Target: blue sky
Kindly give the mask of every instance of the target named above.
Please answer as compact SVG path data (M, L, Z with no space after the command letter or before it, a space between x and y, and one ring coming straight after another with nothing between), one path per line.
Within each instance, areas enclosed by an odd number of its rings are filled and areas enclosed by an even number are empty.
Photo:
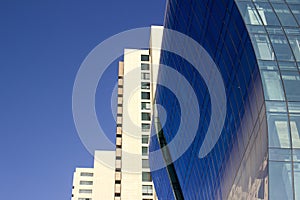
M153 24L159 25L163 23L165 0L140 1L136 0L120 1L112 0L108 1L84 0L0 0L0 135L0 156L1 160L0 169L0 199L21 200L65 200L71 198L72 176L75 167L91 167L94 159L85 149L78 137L72 117L72 92L74 80L81 63L91 50L102 41L115 34L129 29L146 26ZM107 72L108 77L117 77L116 65ZM114 125L108 120L106 129L114 132ZM107 88L114 83L115 79L109 79ZM111 97L104 95L103 99Z

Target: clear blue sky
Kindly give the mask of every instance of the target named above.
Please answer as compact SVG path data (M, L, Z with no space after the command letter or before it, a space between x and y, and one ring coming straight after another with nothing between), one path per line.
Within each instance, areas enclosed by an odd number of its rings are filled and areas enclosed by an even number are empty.
M72 91L74 79L82 61L92 49L102 41L115 34L128 29L163 23L163 19L165 7L165 0L153 0L149 1L137 0L119 1L113 0L23 0L0 0L0 137L0 199L19 200L66 200L71 198L72 176L75 167L91 167L93 159L81 143L75 129L72 116ZM111 77L116 77L116 67L107 73L111 73ZM114 133L114 127L107 121L108 127Z

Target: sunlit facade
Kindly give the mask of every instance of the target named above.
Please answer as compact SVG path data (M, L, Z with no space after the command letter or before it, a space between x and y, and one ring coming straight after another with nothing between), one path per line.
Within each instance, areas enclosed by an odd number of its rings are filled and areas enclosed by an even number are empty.
M181 32L191 37L203 46L217 65L222 76L225 87L227 99L227 112L224 127L218 141L210 153L204 158L198 157L200 147L203 142L208 126L215 123L211 118L211 103L207 87L200 74L185 59L166 51L162 51L161 58L161 63L171 67L181 73L189 82L196 93L199 104L190 106L198 106L201 111L197 134L191 145L183 155L167 167L153 172L153 179L159 199L257 199L300 200L300 77L299 73L300 65L300 0L273 1L227 0L205 0L201 1L191 0L168 0L166 10L164 27ZM180 121L180 107L176 97L168 88L157 85L155 103L162 105L167 113L167 120L157 138L153 136L150 145L150 151L159 149L175 137ZM159 71L158 78L181 90L182 84L166 74ZM190 48L163 36L163 46L181 45L185 48ZM164 159L171 159L177 149L169 149L169 157ZM189 135L189 125L184 125L184 131ZM158 119L164 114L158 110ZM151 158L154 163L156 158Z

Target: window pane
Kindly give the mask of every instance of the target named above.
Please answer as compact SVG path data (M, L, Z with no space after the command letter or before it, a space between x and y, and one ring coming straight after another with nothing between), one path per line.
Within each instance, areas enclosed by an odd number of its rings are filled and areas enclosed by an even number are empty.
M292 139L292 143L294 148L300 148L300 114L290 114L290 123Z
M275 148L277 149L270 148L269 151L269 160L276 161L291 161L291 150L289 149L281 149Z
M247 23L245 24L258 25L262 25L262 23L257 12L255 8L251 2L237 2L242 15L244 20Z
M269 199L276 200L281 200L285 199L286 200L292 200L293 198L292 183L292 170L291 165L290 163L282 162L271 162L270 160L269 167L269 189L270 187L269 196L270 194Z
M297 70L297 66L295 62L279 62L279 68L282 70Z
M278 20L272 8L269 3L257 2L256 1L255 5L262 20L265 26L266 25L274 25L276 26L280 25Z
M147 63L141 63L141 69L144 70L149 70L149 64Z
M86 172L82 172L81 171L80 176L85 176L92 177L93 175L93 173Z
M92 193L92 190L90 189L81 189L80 188L79 193Z
M270 35L270 39L272 43L274 50L278 60L282 60L293 61L294 59L293 55L287 41L286 37L282 35Z
M288 35L289 42L291 46L293 52L297 61L300 61L300 37L299 35L295 36L297 35Z
M142 144L148 144L149 136L147 135L142 135Z
M152 195L153 194L153 190L151 185L143 185L142 188L142 194L145 195Z
M141 88L144 89L150 89L150 83L148 82L142 82L141 84Z
M142 113L142 120L145 120L150 121L151 119L150 115L151 117L150 113Z
M277 71L262 71L263 79L263 84L265 96L266 100L284 100L284 94L281 81L279 72Z
M152 181L151 174L150 172L142 172L142 181Z
M147 156L148 154L148 148L146 147L142 147L142 154L143 156Z
M280 21L283 26L297 26L297 24L294 18L286 4L284 4L272 3L272 4L277 15Z
M149 61L149 55L141 55L141 61Z
M298 72L294 72L282 71L282 77L286 94L288 102L289 101L300 101L300 77Z
M142 110L150 110L150 102L142 102L141 104Z
M80 185L93 185L93 181L80 181Z
M251 37L254 42L254 44L253 46L258 59L267 60L274 60L274 53L269 40L267 36L268 35L254 34Z
M150 80L150 73L146 73L142 72L141 75L141 79L144 80Z
M290 146L290 136L288 126L288 118L287 114L279 113L269 113L267 114L268 124L269 146L270 147L289 148Z
M299 188L300 184L300 163L294 163L294 183L295 189L294 187L295 191L295 199L300 199L300 186Z
M144 99L150 99L150 92L142 92L141 94L141 98Z
M142 159L142 168L149 168L149 160L147 159Z

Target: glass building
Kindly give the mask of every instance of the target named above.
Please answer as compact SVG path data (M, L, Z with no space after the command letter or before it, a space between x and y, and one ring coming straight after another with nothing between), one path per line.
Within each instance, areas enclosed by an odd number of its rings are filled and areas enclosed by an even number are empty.
M197 95L198 105L190 105L191 108L198 107L200 111L200 118L196 136L189 147L180 158L175 160L164 168L152 172L153 179L158 196L160 200L181 199L257 199L300 200L300 41L300 0L294 0L183 0L168 0L166 10L164 27L183 33L197 41L209 54L218 67L223 79L227 97L225 122L220 136L213 148L205 157L199 158L199 150L204 140L209 125L216 123L211 118L211 98L206 85L202 77L189 62L177 55L167 51L161 51L161 64L172 67L186 78ZM163 106L168 117L161 130L151 139L150 152L166 146L176 135L180 122L181 109L176 96L168 88L157 85L155 97L155 103ZM181 92L183 83L176 81L166 73L159 71L157 80L163 80ZM172 160L177 148L169 148L167 153L163 152L164 160ZM179 44L166 36L163 36L163 45L181 45L185 48L190 48L183 44ZM190 134L190 127L188 123L182 127L186 134ZM156 118L157 124L164 113L158 109ZM150 155L150 166L156 162L156 158ZM191 119L193 116L193 109L190 109ZM194 51L194 57L199 52ZM183 144L186 139L182 138Z

